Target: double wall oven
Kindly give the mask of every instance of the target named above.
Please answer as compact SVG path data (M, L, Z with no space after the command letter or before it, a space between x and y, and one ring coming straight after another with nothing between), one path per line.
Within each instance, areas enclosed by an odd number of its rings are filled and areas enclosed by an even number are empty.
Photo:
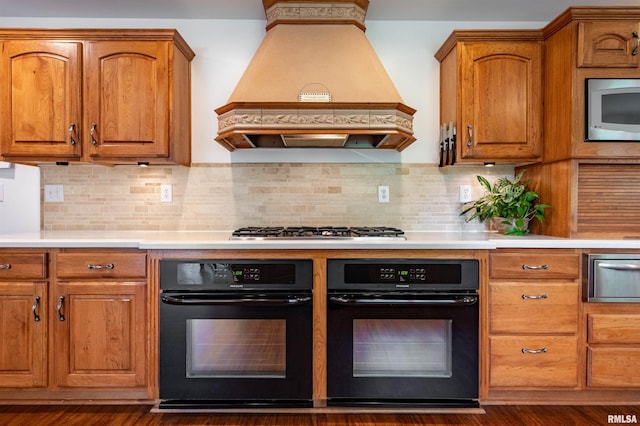
M312 259L168 259L160 261L160 408L313 407L312 381L314 313L312 293L314 272ZM326 262L326 348L327 404L332 406L477 407L479 359L479 262L473 259L333 258L329 252ZM405 240L402 230L385 227L251 227L238 229L230 238L240 240L277 239ZM315 314L325 316L324 307L316 307Z
M327 320L327 393L329 405L383 406L476 407L479 389L479 265L476 259L329 259L327 263L328 285Z
M299 259L289 260L284 259L272 260L195 259L191 260L161 260L160 265L160 349L159 372L160 408L222 408L242 406L255 406L303 407L312 406L312 261Z

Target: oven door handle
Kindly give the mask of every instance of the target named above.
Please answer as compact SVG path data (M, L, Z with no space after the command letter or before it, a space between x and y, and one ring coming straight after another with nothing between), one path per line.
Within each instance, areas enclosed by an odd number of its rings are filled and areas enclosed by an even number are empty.
M453 296L446 298L435 298L431 299L427 298L405 299L401 299L385 298L384 296L374 297L362 297L340 296L330 296L329 301L336 304L347 305L357 305L361 306L366 305L410 305L414 306L419 305L433 306L472 305L478 302L478 295L465 295L463 296Z
M311 302L312 296L293 296L277 298L225 298L220 298L197 295L193 296L187 295L177 295L161 294L161 300L163 303L177 305L236 305L240 304L244 305L267 306L290 306L303 304Z

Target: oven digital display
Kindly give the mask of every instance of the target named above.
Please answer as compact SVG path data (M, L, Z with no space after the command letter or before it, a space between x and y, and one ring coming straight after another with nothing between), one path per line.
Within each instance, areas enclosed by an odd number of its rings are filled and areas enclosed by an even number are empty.
M419 284L435 284L458 285L462 283L462 266L458 264L404 264L346 264L344 267L344 280L345 284L377 284L396 283Z

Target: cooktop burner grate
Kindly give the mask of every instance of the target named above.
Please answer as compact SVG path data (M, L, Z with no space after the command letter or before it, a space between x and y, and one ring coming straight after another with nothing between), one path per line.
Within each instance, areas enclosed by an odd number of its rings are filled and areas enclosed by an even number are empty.
M403 230L391 227L361 227L327 226L316 227L308 226L299 226L285 227L273 226L271 227L245 227L234 230L230 239L320 239L367 239L374 238L397 239L405 239Z

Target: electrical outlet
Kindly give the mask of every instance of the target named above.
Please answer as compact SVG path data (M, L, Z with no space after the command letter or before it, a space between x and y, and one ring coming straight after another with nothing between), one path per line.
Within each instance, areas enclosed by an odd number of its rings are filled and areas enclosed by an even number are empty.
M160 197L160 201L168 203L172 202L172 185L170 184L162 184L160 188L161 193Z
M378 187L378 202L381 203L389 203L390 199L390 193L389 186L385 185L381 185L379 186Z
M64 189L63 185L44 185L44 202L64 202Z
M471 202L472 198L471 193L471 186L469 185L460 185L459 190L459 202L462 203L466 203Z

